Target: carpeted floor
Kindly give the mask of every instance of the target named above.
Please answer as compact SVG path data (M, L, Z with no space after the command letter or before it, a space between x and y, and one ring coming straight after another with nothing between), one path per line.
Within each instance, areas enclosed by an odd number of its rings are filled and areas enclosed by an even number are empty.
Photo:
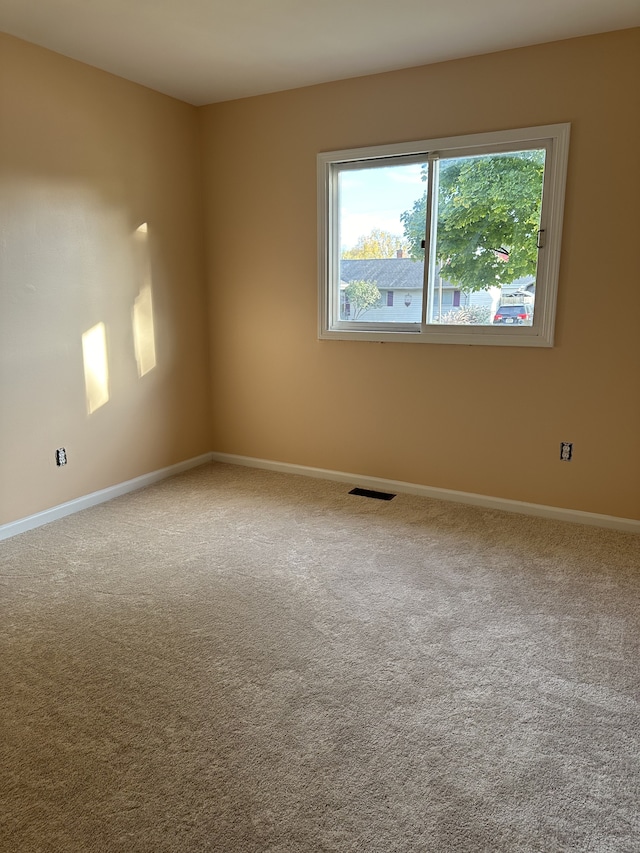
M343 484L213 464L0 543L0 850L9 853L174 853L303 853L355 851L362 853L555 853L631 853L640 851L640 539L628 534L519 516L401 495L389 503L350 495Z

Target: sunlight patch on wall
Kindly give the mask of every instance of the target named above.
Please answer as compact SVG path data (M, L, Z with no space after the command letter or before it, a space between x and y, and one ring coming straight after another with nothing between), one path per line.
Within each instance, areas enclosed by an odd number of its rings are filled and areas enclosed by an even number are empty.
M101 322L91 328L82 335L82 342L86 395L87 408L88 414L91 414L109 401L109 374L105 324Z
M139 293L134 302L132 317L135 355L140 379L156 367L155 331L154 327L152 293L151 268L150 256L148 244L148 223L142 223L134 233L134 240L137 264L137 273L140 284Z
M133 313L133 326L135 353L138 369L138 374L140 378L152 370L156 365L155 341L151 287L146 285L140 291L134 302Z

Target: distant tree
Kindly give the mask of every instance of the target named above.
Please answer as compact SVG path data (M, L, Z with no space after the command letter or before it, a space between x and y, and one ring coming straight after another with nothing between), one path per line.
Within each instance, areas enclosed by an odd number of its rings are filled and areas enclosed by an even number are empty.
M508 284L521 277L535 274L537 261L536 235L539 229L544 161L541 151L527 151L501 156L493 155L453 159L441 166L438 199L437 260L443 277L467 291L475 291ZM421 245L425 235L426 191L401 218L411 258L421 259L425 256ZM423 166L423 180L427 179Z
M390 232L376 228L366 235L361 235L353 248L342 251L342 259L376 259L395 258L399 250L408 250L408 244L403 238Z
M376 282L367 280L355 280L350 282L344 291L344 295L351 308L350 319L356 320L365 312L370 309L380 307L381 297L381 293L377 286Z

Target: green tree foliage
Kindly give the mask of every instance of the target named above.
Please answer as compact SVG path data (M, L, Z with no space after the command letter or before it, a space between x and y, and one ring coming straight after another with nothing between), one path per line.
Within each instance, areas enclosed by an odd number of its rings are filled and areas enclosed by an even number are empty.
M376 282L368 280L355 280L350 282L343 292L351 307L351 310L349 319L356 320L367 310L380 307L381 295L380 291L377 286Z
M535 275L537 260L537 232L539 228L544 164L544 151L527 151L507 154L452 159L443 161L440 169L436 255L443 277L467 291L475 291L510 283L523 276ZM421 245L425 231L426 191L401 218L411 257L421 260L425 255ZM422 180L427 180L425 166Z
M342 258L358 260L365 259L374 259L395 258L398 250L404 250L408 248L405 240L399 236L384 230L375 228L368 234L359 237L354 248L342 251Z

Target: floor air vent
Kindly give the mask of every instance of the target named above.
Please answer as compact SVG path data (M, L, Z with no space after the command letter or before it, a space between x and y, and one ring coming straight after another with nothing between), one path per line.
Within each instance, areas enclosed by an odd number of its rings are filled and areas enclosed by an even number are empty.
M354 488L348 493L351 494L381 500L388 501L394 498L395 494L360 488Z

